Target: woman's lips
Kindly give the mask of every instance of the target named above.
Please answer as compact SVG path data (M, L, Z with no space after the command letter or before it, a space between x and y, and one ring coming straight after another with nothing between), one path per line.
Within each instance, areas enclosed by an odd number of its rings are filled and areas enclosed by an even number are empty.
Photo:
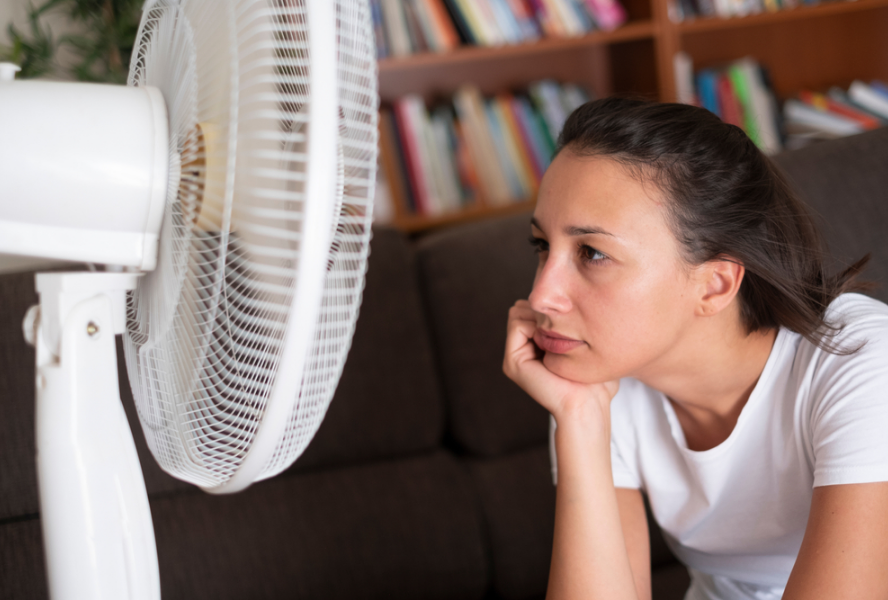
M568 338L552 332L537 329L534 335L534 341L538 347L544 351L559 354L563 354L580 346L584 345L584 341Z

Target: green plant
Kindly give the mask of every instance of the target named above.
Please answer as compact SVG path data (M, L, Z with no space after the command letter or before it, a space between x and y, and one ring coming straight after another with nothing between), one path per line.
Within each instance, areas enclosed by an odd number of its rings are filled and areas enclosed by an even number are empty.
M79 81L125 83L141 14L142 0L48 0L39 6L29 4L28 19L30 31L26 34L10 24L8 28L11 46L0 47L0 57L17 63L23 68L20 77L35 77L57 73L62 70L56 59L57 49L68 46L73 50L78 61L67 70ZM51 11L63 11L82 33L63 35L56 42L49 27L41 24L41 20Z

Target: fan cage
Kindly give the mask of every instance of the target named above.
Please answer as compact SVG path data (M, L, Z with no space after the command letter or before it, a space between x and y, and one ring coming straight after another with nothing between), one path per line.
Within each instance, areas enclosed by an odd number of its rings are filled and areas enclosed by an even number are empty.
M337 71L339 94L339 193L328 201L333 223L321 304L316 323L289 323L290 309L302 264L309 111L311 106L308 14L304 0L223 2L159 0L146 5L130 76L130 85L155 85L164 93L170 116L170 163L174 167L161 234L157 270L145 276L129 300L125 353L137 409L152 453L167 473L205 488L219 487L233 476L249 451L264 416L278 370L293 367L279 363L287 327L300 326L311 341L298 394L282 436L258 479L268 478L287 468L303 452L320 425L339 380L353 334L363 287L370 238L377 149L377 76L370 13L366 2L337 0Z

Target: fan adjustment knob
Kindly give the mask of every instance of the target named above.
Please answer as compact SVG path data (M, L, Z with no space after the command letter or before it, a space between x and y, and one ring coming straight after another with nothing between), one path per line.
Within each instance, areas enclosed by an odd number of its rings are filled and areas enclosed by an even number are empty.
M21 70L19 66L13 63L5 62L0 62L0 82L6 82L15 80L15 74Z
M40 305L32 305L27 312L22 325L23 327L23 333L26 341L31 347L36 347L36 343L40 321Z

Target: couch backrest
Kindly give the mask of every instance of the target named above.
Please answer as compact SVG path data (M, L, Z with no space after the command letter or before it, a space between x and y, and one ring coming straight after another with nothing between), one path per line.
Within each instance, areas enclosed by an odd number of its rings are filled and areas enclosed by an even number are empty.
M850 137L820 143L778 155L776 161L786 174L790 182L814 212L834 261L830 264L834 270L847 266L868 253L872 253L872 258L862 277L879 285L869 295L888 303L888 175L888 127Z
M512 217L471 224L429 236L419 243L417 251L421 282L441 371L442 383L446 394L450 432L457 443L476 456L494 456L544 442L547 436L546 412L501 373L508 311L516 300L527 297L531 289L537 259L528 242L530 213L523 213Z

